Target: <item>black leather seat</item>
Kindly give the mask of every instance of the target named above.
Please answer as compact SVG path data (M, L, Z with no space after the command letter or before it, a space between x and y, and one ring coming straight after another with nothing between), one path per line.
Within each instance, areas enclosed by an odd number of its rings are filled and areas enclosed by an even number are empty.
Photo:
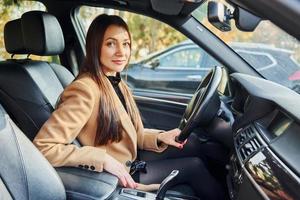
M61 200L66 199L66 195L64 187L59 177L56 172L48 162L14 123L9 117L1 105L0 106L0 180L0 199L33 200Z
M40 128L49 117L62 91L75 77L64 67L53 63L28 59L10 59L0 63L0 102L8 113L30 140L34 138ZM14 126L19 136L15 137L14 131L9 135L11 142L6 139L7 135L1 137L1 125L0 128L0 144L5 143L0 150L0 194L5 194L7 198L12 197L15 199L48 199L41 196L36 197L28 196L27 187L33 194L39 186L38 182L32 182L36 185L28 187L26 180L35 180L43 171L33 165L40 165L39 162L46 163L54 173L52 174L45 172L44 181L49 181L48 189L54 192L57 190L53 180L57 175L51 166L32 144L21 133L18 129ZM4 30L5 44L7 51L12 54L57 55L62 52L64 48L64 41L61 28L56 18L49 13L38 11L32 11L22 15L20 19L14 20L7 23ZM105 172L99 173L76 168L61 167L63 168L55 168L64 185L68 199L106 199L117 189L118 179L114 176ZM20 185L14 189L15 194L20 196L11 195L10 188L13 181L18 178L21 179L15 183ZM27 175L26 167L29 166L36 170L36 174L30 171ZM49 199L61 199L54 196L49 195ZM16 174L12 174L15 168L19 169ZM15 166L9 170L11 163ZM7 173L4 177L1 173ZM10 162L5 161L10 158ZM22 159L27 163L22 163ZM59 198L61 192L58 192ZM25 144L26 148L22 148ZM21 153L24 149L25 153ZM24 194L26 198L22 198Z
M58 64L35 60L27 59L10 59L0 63L0 101L12 118L30 140L32 140L46 120L47 120L54 109L57 101L64 88L75 78L65 67ZM51 56L60 54L64 49L64 40L61 28L56 18L48 13L40 11L32 11L26 13L19 19L8 22L5 26L4 31L5 46L7 51L12 54L30 54L42 56Z

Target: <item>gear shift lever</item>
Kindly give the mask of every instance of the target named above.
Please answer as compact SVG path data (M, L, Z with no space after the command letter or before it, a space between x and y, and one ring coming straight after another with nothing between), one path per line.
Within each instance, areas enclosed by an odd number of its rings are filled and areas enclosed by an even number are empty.
M163 200L165 196L166 192L169 188L173 181L175 179L179 172L179 170L173 170L162 182L160 185L160 186L157 193L156 200Z

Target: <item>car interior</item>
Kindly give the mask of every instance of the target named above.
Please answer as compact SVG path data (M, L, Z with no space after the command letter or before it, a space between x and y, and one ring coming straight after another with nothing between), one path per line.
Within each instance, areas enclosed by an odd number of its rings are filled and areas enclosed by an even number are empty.
M135 0L93 1L42 0L48 11L38 11L34 10L26 12L19 18L6 22L4 29L4 40L6 52L12 57L0 62L0 199L139 199L200 199L189 185L183 184L171 188L172 179L180 172L175 169L161 184L159 190L154 192L145 192L118 186L118 178L105 171L100 173L81 167L53 167L34 146L32 141L42 126L54 110L61 93L74 79L85 54L84 43L84 35L74 26L79 23L74 19L79 7L84 5L128 11L151 17L167 24L176 29L205 50L223 66L214 66L203 79L193 95L166 93L153 95L144 91L133 91L134 97L140 110L145 127L168 130L178 126L182 130L177 140L182 141L194 135L199 139L207 168L222 185L226 191L225 199L300 199L299 191L300 187L300 95L291 89L265 79L243 59L191 15L194 10L206 2L205 1L189 0L185 1ZM269 11L275 8L262 0L256 0L257 6L252 2L229 0L239 11L238 17L248 16L252 23L244 23L240 17L236 19L237 26L248 31L255 28L260 20L270 20L299 41L300 35L294 28L300 26L294 19L300 16L300 3L287 3L277 2L282 9L276 13ZM29 56L59 56L60 64L32 58ZM222 23L217 20L216 24L221 29L229 28L228 22ZM151 160L153 155L145 152L140 160ZM16 58L16 55L27 55L27 58ZM76 140L72 142L81 148L80 142Z

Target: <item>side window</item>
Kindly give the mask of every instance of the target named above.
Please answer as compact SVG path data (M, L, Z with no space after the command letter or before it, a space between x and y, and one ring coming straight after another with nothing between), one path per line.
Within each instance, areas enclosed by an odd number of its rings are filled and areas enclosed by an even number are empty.
M276 65L276 60L270 54L263 52L253 52L240 50L236 50L241 56L243 58L252 66L256 66L256 68L258 71L266 69Z
M3 60L11 58L10 54L6 52L4 40L4 27L7 22L16 19L20 18L22 14L29 11L34 10L46 11L46 7L41 3L37 1L1 1L0 4L0 56L0 60ZM53 62L59 63L59 59L58 56L32 56L31 54L30 58L34 60L35 59L43 60ZM14 55L14 58L25 58L28 56L26 55Z
M78 22L82 25L83 32L86 33L90 24L94 18L100 14L120 15L128 25L131 33L132 43L131 61L127 69L122 72L123 77L134 91L166 92L192 94L198 86L201 79L207 73L210 68L206 67L205 60L209 57L213 60L206 52L184 36L180 32L161 22L145 16L128 12L110 9L82 6L79 10L77 17Z
M191 48L189 49L184 49L173 52L165 56L162 56L159 60L159 67L164 68L164 67L169 68L176 68L189 69L189 68L193 69L200 68L200 65L202 57L201 54L200 49Z

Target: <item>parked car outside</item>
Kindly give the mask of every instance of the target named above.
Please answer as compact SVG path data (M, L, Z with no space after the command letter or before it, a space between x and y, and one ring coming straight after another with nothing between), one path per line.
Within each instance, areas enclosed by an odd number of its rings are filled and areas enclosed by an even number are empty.
M222 65L198 46L189 40L187 40L163 50L152 54L145 58L137 62L130 64L127 72L122 75L125 76L130 87L137 89L161 90L185 93L193 93L201 80L213 66ZM241 43L235 42L230 44L230 46L257 71L263 76L268 79L293 89L299 93L300 91L300 66L292 57L293 51L273 47L269 45L257 43Z

